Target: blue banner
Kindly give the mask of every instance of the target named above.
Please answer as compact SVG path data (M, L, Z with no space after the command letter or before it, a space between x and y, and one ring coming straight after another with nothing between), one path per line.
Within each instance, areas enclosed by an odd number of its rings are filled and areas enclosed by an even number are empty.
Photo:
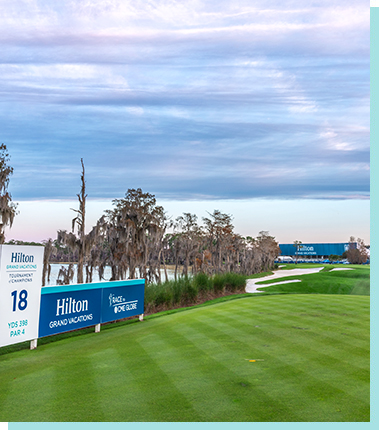
M103 289L103 293L101 315L101 322L104 323L142 314L144 313L144 280L133 280L124 285L114 286L109 283Z
M93 326L100 323L104 323L142 314L144 313L144 295L145 279L108 282L101 283L69 285L42 288L41 295L39 326L39 337L43 337L82 328Z
M41 294L40 318L39 323L39 337L51 335L86 327L92 326L100 323L101 307L101 297L102 289L92 289L78 290L74 289L68 290L65 285L61 287L54 287L54 289L60 288L64 291L55 292L51 291L51 287L43 288Z
M323 256L326 257L330 255L341 255L349 249L350 243L321 243L311 244L305 243L301 244L297 247L293 244L279 244L282 256L296 256L294 255L302 256L319 257ZM354 248L357 245L354 243Z

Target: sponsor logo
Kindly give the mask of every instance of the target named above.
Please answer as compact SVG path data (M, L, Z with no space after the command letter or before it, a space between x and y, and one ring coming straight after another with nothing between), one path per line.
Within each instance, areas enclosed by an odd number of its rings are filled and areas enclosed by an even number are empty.
M69 298L59 299L57 300L56 315L56 316L65 315L73 313L85 312L88 311L88 300L76 300L71 297L67 297Z
M300 246L300 250L303 251L314 251L314 247L312 246L306 246L302 245L304 246Z
M32 255L26 255L20 252L12 252L11 257L11 263L33 263L34 261L34 256Z
M83 315L67 318L61 319L63 320L50 321L49 325L50 329L53 329L57 327L66 326L71 324L75 324L88 321L92 321L93 317L92 313L87 315Z
M109 307L113 307L113 308L114 313L124 312L137 309L138 300L130 301L126 301L126 299L122 296L115 296L112 292L109 296Z

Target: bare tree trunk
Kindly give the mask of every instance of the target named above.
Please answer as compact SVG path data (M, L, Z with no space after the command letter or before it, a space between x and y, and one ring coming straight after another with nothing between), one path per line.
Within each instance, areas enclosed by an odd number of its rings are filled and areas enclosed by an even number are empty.
M188 248L185 252L185 257L183 270L183 274L184 276L188 276L189 259L189 255Z
M175 281L177 280L177 276L178 262L178 252L177 250L175 257L175 271L174 273Z
M168 277L165 258L164 250L163 252L163 263L164 267L165 279L166 283L168 281Z
M134 253L131 253L128 260L129 274L129 279L135 279L136 275L135 276L136 266L136 259ZM139 274L141 274L141 268L139 268Z
M160 249L158 255L158 265L157 269L158 283L161 283L161 269L160 271L161 265L161 261L162 249Z
M85 213L86 199L87 195L85 193L85 171L84 166L83 159L81 159L82 169L81 182L82 182L80 194L77 195L79 200L79 210L73 210L78 213L78 216L72 220L72 230L74 233L75 221L78 226L78 234L79 238L78 249L77 279L77 283L83 283L83 270L85 254Z
M49 259L51 255L52 251L52 240L50 239L46 242L44 250L43 265L43 267L42 286L46 286L46 276L49 282L50 278L51 267L49 263Z
M81 209L81 220L79 236L80 240L79 254L78 265L78 283L83 283L83 271L85 251L85 212L86 208L85 207L86 203L85 186L85 172L84 168L83 159L81 159L82 169L82 174L81 178L82 182L81 195L79 198Z
M114 281L114 280L118 280L118 273L117 266L114 264L113 263L111 267L112 275L111 280Z
M92 283L93 273L93 266L88 266L88 264L85 268L86 272L86 283Z

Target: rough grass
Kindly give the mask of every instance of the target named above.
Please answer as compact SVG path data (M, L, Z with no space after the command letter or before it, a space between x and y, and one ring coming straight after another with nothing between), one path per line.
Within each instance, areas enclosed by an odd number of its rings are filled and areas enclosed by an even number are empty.
M252 421L275 422L312 421L316 422L369 421L369 297L353 295L291 295L250 296L160 316L152 316L142 323L110 326L98 334L90 333L40 346L34 351L25 350L0 355L0 421L178 421L195 422L199 421L244 422Z

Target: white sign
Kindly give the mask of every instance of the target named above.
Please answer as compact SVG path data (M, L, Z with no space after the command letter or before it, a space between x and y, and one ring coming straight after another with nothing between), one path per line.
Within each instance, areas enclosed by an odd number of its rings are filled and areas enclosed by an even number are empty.
M38 330L41 292L44 246L36 246L0 245L0 347L20 342L32 340L38 338Z

